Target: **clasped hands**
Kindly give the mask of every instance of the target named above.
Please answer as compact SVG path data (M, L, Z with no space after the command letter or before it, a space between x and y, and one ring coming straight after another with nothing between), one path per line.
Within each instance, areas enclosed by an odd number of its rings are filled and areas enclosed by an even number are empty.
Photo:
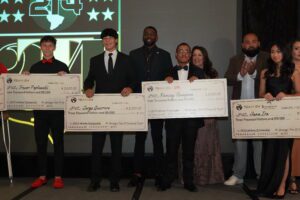
M255 64L257 63L250 61L251 62L244 61L240 70L240 73L243 78L247 73L251 75L252 74L255 72L256 67Z

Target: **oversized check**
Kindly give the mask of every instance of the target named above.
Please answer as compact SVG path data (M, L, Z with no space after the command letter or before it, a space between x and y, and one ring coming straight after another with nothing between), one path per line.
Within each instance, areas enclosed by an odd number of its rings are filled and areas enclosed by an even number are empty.
M119 94L95 94L92 98L88 98L84 95L71 95L66 98L65 109L65 132L79 132L87 132L110 131L148 131L148 121L146 111L146 105L145 96L141 94L131 94L127 97L123 97Z
M28 75L14 74L5 74L5 88L6 92L5 96L6 106L8 110L22 110L26 109L41 110L63 110L66 95L75 94L80 94L80 74L68 74L61 76L56 75L58 74L32 74Z
M4 77L2 76L0 76L0 111L6 110L5 97L5 90L4 81Z
M231 103L232 136L233 139L277 138L300 138L300 97L289 97L279 101L268 101L264 99L242 100L232 100Z
M148 118L151 119L183 118L206 117L221 117L228 116L227 93L227 86L226 79L205 79L203 80L196 80L192 82L186 81L174 81L170 84L165 81L142 82L142 90L146 97Z

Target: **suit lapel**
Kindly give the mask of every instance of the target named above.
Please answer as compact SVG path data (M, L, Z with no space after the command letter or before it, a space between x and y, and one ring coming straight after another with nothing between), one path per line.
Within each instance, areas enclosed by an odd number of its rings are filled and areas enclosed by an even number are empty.
M117 51L116 61L113 69L113 74L117 71L119 66L120 66L120 53Z
M239 66L238 72L239 71L240 71L242 65L245 59L245 55L241 54L238 59L237 62L237 66Z
M105 61L104 56L105 52L101 53L103 54L100 54L99 60L100 58L99 62L100 61L99 63L103 63L102 64L99 69L100 70L106 74L108 74L108 73L105 66Z
M193 68L190 64L188 71L188 80L193 74Z
M262 55L260 52L257 56L256 65L257 72L258 71L262 70L261 69L266 67L267 66L262 66L263 64L263 59L261 59Z
M175 68L174 66L172 69L172 74L173 72L172 76L173 74L173 79L175 80L179 80L178 74L176 69Z

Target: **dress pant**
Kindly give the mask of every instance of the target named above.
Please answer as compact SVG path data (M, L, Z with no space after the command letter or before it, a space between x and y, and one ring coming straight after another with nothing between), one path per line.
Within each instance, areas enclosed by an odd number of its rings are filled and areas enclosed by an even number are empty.
M241 179L243 179L244 176L246 172L247 164L247 149L248 141L246 140L236 140L235 143L235 154L234 158L233 175ZM260 176L261 169L261 165L262 145L262 141L260 140L252 140L253 150L254 151L253 154L254 165L257 176Z
M101 159L107 133L108 135L109 133L111 144L111 172L110 179L111 183L118 183L120 179L121 173L121 163L122 149L122 145L123 133L121 132L115 132L111 133L105 132L96 132L98 133L93 133L92 138L92 172L91 181L94 182L100 182L101 178L101 170L102 172L101 166L102 168Z
M34 129L37 148L38 163L39 169L39 176L47 176L47 154L48 134L51 132L54 144L54 176L62 176L63 167L64 151L64 139L63 141L64 133L63 134L64 126L64 117L63 112L57 111L38 111L34 113L35 121Z
M151 128L151 133L153 145L153 151L155 166L155 171L156 175L161 176L162 174L162 170L164 167L164 158L163 137L163 128L164 120L162 119L152 119L154 120L149 120ZM143 167L145 151L145 141L147 136L147 132L141 132L136 134L135 138L134 159L134 173L142 173L143 171Z
M166 162L167 160L164 182L169 183L173 182L177 176L178 168L178 150L181 142L182 146L182 154L183 176L183 180L185 184L193 184L194 156L194 150L197 133L199 126L198 121L194 119L186 119L172 119L166 120L166 140L167 145Z

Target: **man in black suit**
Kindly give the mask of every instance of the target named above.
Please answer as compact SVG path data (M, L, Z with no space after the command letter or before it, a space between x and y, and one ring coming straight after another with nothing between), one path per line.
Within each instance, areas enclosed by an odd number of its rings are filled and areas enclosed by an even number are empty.
M198 128L203 126L203 118L177 118L175 119L166 119L166 131L167 149L166 158L167 164L165 173L162 184L160 185L160 189L163 191L170 188L172 183L176 177L177 173L178 151L180 144L182 144L182 151L183 173L184 188L192 192L198 191L193 182L194 158L194 149L197 132ZM176 51L177 66L173 67L166 79L170 84L175 80L188 80L192 82L197 79L204 79L204 73L202 69L196 67L189 64L189 62L191 55L191 50L190 46L186 43L182 43L177 46Z
M141 47L130 52L130 57L134 66L138 81L137 92L141 93L141 81L160 81L164 80L167 74L172 67L172 63L170 54L166 51L157 47L156 44L158 37L157 31L155 27L151 26L147 26L143 32L143 39L144 45ZM152 139L153 143L153 149L155 164L155 185L157 186L161 179L163 166L164 156L164 151L162 139L162 135L164 120L160 119L154 119L150 121ZM128 186L135 186L143 181L142 172L143 174L143 166L145 150L145 142L147 135L147 131L142 133L137 133L135 138L134 159L134 169L132 178L128 184Z
M102 41L106 51L90 59L90 69L87 77L84 83L84 88L86 96L89 98L93 97L94 93L93 88L96 84L95 93L121 93L122 96L128 96L135 89L136 81L135 74L129 58L129 56L117 51L118 34L114 29L107 28L102 31L101 36ZM101 156L105 142L106 135L110 134L111 148L112 154L111 165L110 190L113 192L117 192L120 190L119 183L121 172L121 163L122 141L122 132L116 132L112 133L108 132L99 132L93 133L92 140L92 171L91 182L88 188L88 191L96 191L100 186L100 178Z

